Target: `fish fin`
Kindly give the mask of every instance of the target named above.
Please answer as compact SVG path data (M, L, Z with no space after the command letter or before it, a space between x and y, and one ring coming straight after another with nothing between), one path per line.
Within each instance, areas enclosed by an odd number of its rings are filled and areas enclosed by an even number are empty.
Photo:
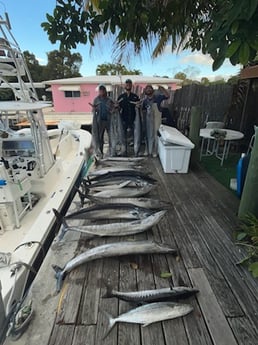
M81 207L83 207L85 203L84 200L87 199L88 199L88 195L81 192L82 191L78 188L77 187L77 191L80 199Z
M57 220L58 226L58 228L61 224L62 226L59 237L59 241L63 238L65 234L68 230L69 227L66 221L65 220L57 210L53 208L52 210L54 213Z
M56 291L59 292L61 291L59 290L61 290L64 277L63 270L62 268L56 265L52 265L53 270L54 268L55 274L55 278L57 279L56 286Z
M107 337L115 325L116 323L116 319L113 318L110 314L103 310L102 311L104 315L105 315L108 320L108 327L106 332L103 338L101 339L103 340Z

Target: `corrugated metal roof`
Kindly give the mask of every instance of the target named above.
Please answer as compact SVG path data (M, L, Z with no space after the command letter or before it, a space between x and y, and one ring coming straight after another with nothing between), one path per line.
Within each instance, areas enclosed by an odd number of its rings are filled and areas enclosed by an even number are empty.
M256 66L250 66L245 68L241 70L240 77L240 79L245 79L258 78L258 65L254 65Z

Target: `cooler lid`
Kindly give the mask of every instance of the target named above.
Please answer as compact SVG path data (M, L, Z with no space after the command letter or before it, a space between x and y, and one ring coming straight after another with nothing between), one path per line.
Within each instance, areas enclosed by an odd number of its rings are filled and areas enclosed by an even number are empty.
M175 128L164 125L160 125L159 132L163 140L170 143L175 144L189 148L193 149L195 145L185 136L179 131Z

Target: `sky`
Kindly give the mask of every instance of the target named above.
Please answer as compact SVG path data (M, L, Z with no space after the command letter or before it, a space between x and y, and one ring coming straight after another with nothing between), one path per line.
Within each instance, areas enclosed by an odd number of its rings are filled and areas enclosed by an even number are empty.
M41 64L46 64L47 60L46 53L59 47L58 44L53 45L48 39L46 32L44 32L40 25L44 21L46 21L46 13L52 14L56 1L54 0L0 0L0 14L3 16L4 12L8 12L12 28L12 33L19 44L22 51L27 50L34 54ZM159 58L152 60L147 50L139 57L132 56L127 67L133 69L139 69L143 75L150 76L156 75L173 77L178 72L185 72L189 78L199 80L203 77L207 77L210 80L227 79L231 76L235 75L240 71L240 66L232 66L229 61L225 61L222 67L216 72L212 72L212 60L208 55L204 55L200 52L183 51L177 54L171 52L171 48L168 44L164 52ZM97 65L108 62L112 62L112 45L109 39L102 38L100 42L96 42L95 47L90 51L89 45L79 45L75 51L80 53L83 58L83 63L80 71L83 76L88 76L95 75Z

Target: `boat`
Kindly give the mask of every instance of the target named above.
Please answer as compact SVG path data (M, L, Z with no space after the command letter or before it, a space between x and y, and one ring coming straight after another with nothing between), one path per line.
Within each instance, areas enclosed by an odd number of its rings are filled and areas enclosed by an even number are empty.
M7 14L4 16L0 16L0 81L12 89L14 96L14 101L0 101L0 310L0 328L15 307L22 299L29 283L28 278L34 267L35 262L43 255L45 243L53 231L55 223L54 208L61 212L69 200L82 173L86 171L90 156L91 134L72 121L62 121L57 129L47 130L42 110L50 104L39 100L23 55L12 33L9 19ZM12 118L28 120L29 128L14 130L10 125ZM16 83L9 83L10 77L16 78Z

